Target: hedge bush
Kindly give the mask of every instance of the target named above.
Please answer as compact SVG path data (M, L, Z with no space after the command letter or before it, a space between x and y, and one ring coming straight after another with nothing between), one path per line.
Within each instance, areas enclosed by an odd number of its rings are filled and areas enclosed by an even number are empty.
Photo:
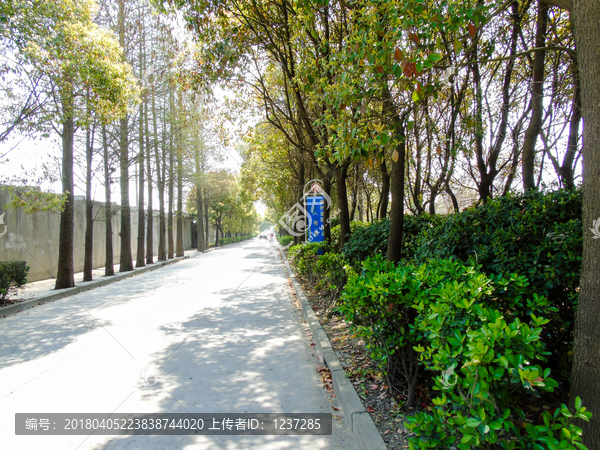
M361 262L372 256L378 255L384 255L387 251L387 243L389 235L390 225L389 219L383 219L362 227L358 227L354 230L348 241L344 246L343 252L344 256L349 262L355 266L359 266ZM417 216L409 215L405 215L403 229L403 246L402 255L404 260L412 260L418 247L418 237L425 230L438 226L445 221L446 216L440 216L425 214Z
M534 294L546 297L557 310L547 317L550 321L544 328L544 339L553 355L554 366L561 369L566 377L570 370L570 353L573 335L574 310L577 302L581 263L582 244L581 191L560 191L544 194L535 191L520 195L513 195L492 200L488 204L471 208L459 214L452 215L432 228L424 229L418 238L418 246L415 256L417 262L424 263L438 259L455 258L481 265L484 272L491 276L502 276L509 273L525 276L530 283L523 294L531 299Z
M339 253L335 252L331 245L323 242L324 243L309 243L290 247L289 254L290 261L296 270L313 288L318 293L324 294L329 298L326 307L335 305L343 290L346 283L349 271L353 273L346 260Z
M550 376L550 370L540 366L548 354L540 337L542 327L548 320L541 317L554 309L542 296L524 300L522 296L528 285L525 277L515 275L494 279L472 267L455 260L431 260L428 264L395 266L379 256L365 261L361 273L350 276L339 309L351 323L356 334L364 339L374 358L385 371L389 387L406 395L410 407L420 370L445 371L435 378L435 388L444 394L433 399L433 411L420 413L412 418L409 426L418 436L410 440L411 448L488 448L492 443L503 448L541 449L540 443L556 442L562 448L580 448L580 430L571 423L571 414L565 406L554 418L542 410L537 426L527 422L521 405L524 398L540 395L540 391L552 391L559 384ZM582 419L590 416L580 404L575 414ZM569 433L561 432L564 426Z
M249 234L247 235L241 236L237 236L219 239L219 246L235 243L250 239L256 236L256 234Z
M280 244L285 247L289 245L290 243L294 241L294 237L289 235L285 235L287 236L278 236L277 238Z
M18 290L20 288L26 284L28 280L28 275L30 268L25 261L5 261L0 263L0 301L4 302L12 295L14 295Z

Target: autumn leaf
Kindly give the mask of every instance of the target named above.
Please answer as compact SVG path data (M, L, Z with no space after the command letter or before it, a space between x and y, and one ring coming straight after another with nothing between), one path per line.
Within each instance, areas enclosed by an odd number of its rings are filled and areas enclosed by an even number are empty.
M394 150L394 151L392 155L392 159L394 162L398 162L399 156L399 154L397 150Z
M471 23L469 23L468 27L469 33L473 39L476 35L476 30L475 26Z
M376 68L377 72L381 73L380 74L384 72L384 70L382 66L380 65L379 64Z
M396 48L395 51L394 56L396 61L399 62L403 59L403 52L398 48Z
M392 311L393 307L393 303L390 303L387 307L387 311L390 312ZM397 153L396 149L395 152L396 153ZM396 159L397 161L397 158Z

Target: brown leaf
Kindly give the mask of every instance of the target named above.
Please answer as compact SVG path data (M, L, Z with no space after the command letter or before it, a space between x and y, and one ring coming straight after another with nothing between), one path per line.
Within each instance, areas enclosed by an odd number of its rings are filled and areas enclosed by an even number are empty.
M469 23L468 28L469 33L473 39L476 35L476 27L471 23Z
M394 56L396 61L399 62L403 59L403 52L398 48L396 48L395 51Z
M383 68L381 65L378 65L376 68L377 72L381 73L379 74L383 73L384 69Z
M390 303L387 307L387 312L391 312L393 309L393 303ZM396 157L396 161L397 163L397 159ZM396 149L395 152L397 153Z
M376 384L372 384L370 387L370 389L375 390L379 389L379 386Z
M333 407L331 408L335 411L339 411L339 408Z
M399 154L397 150L394 150L394 151L392 155L392 159L394 162L398 162L399 156Z

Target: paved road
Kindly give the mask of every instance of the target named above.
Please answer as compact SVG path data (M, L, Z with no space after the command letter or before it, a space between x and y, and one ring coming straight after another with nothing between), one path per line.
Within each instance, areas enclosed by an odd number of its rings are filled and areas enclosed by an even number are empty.
M116 283L41 306L0 320L0 441L3 449L273 449L356 449L355 444L345 419L331 407L339 407L325 390L316 369L319 362L311 350L306 327L292 302L290 289L280 261L269 244L252 239ZM327 436L14 436L14 416L16 412L115 413L193 412L198 413L271 413L286 412L335 413L333 435ZM141 374L153 366L157 378L144 385Z

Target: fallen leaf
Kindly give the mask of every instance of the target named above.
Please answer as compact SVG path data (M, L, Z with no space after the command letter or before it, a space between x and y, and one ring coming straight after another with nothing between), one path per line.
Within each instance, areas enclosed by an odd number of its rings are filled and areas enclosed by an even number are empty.
M375 390L379 388L380 387L376 384L372 384L370 387L370 389Z
M372 407L368 406L367 409L368 412L374 412L374 409Z
M333 407L331 408L335 411L339 411L339 408Z

